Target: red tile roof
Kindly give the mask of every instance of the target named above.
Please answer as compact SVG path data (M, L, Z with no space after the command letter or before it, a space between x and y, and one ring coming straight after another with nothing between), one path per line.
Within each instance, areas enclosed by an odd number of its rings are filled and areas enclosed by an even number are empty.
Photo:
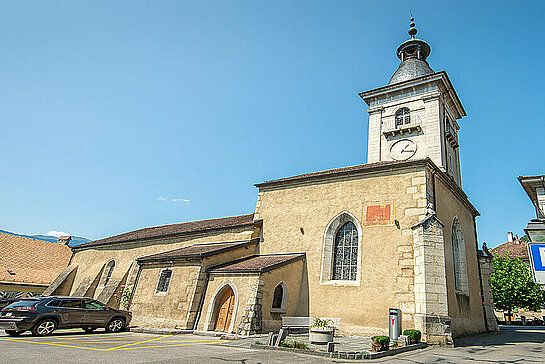
M181 234L185 234L210 230L229 228L253 224L258 222L253 220L254 214L236 216L188 222L146 228L86 243L75 246L72 248L77 249L114 243L141 240L168 236Z
M168 260L173 260L183 258L201 258L225 252L234 249L245 247L259 242L259 238L258 238L247 241L225 242L220 243L198 244L165 252L143 257L137 259L138 262L144 262Z
M247 258L210 268L210 272L222 273L231 272L263 272L271 270L290 263L304 258L306 253L291 253L289 254L276 254L260 255Z
M47 286L67 267L72 253L70 248L66 245L34 239L6 233L0 233L0 283L19 284L27 284Z
M518 241L510 242L506 242L490 250L493 255L505 255L514 258L520 258L523 260L529 260L528 250L527 246L527 242L522 241Z

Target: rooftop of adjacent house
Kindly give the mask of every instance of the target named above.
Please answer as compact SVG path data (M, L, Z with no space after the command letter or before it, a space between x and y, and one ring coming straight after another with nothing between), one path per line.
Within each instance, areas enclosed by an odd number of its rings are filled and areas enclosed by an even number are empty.
M7 233L0 233L0 283L36 285L47 286L57 277L68 264L71 256L71 251L69 247L64 244L44 241Z
M150 262L191 258L201 258L206 257L236 249L245 247L259 243L259 237L251 240L230 242L198 244L148 256L142 257L137 259L138 262Z
M73 249L77 249L116 243L142 240L147 239L200 232L211 230L230 228L250 225L260 223L259 219L254 221L254 214L203 220L165 225L145 228L106 238L86 243L73 247Z
M302 259L305 257L305 253L291 253L287 254L276 254L258 255L246 258L231 262L218 266L210 268L209 271L213 273L246 273L253 272L257 273L269 271Z
M490 250L493 255L504 255L508 256L512 258L520 258L523 260L529 260L527 242L517 239L512 240L514 241L508 241Z
M545 205L543 201L545 198L545 175L537 175L535 176L519 176L518 179L528 196L536 208L537 218L545 219Z

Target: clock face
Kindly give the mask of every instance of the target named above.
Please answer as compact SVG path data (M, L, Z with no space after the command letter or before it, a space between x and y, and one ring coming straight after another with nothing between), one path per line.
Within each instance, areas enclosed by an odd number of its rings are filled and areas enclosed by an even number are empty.
M416 143L411 140L407 139L403 139L397 141L391 145L390 150L390 156L395 160L405 160L411 158L416 152Z

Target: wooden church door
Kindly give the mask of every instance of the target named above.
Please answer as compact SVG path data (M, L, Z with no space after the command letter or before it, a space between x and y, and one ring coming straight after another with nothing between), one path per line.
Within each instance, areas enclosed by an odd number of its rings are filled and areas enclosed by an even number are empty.
M234 306L235 297L233 291L229 286L223 294L218 304L218 311L215 328L214 330L217 331L227 332L229 328L231 322Z

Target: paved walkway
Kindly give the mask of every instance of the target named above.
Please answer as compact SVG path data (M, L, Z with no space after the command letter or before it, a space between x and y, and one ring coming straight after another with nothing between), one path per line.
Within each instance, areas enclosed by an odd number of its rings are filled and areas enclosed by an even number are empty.
M371 339L366 337L334 337L335 347L335 351L350 352L362 352L371 350ZM248 348L257 342L264 344L266 344L268 337L264 335L259 337L255 337L224 342L223 345ZM327 351L327 345L323 345L309 344L308 338L308 334L292 334L288 336L286 341L296 341L303 342L308 345L309 349L314 350L320 350Z

